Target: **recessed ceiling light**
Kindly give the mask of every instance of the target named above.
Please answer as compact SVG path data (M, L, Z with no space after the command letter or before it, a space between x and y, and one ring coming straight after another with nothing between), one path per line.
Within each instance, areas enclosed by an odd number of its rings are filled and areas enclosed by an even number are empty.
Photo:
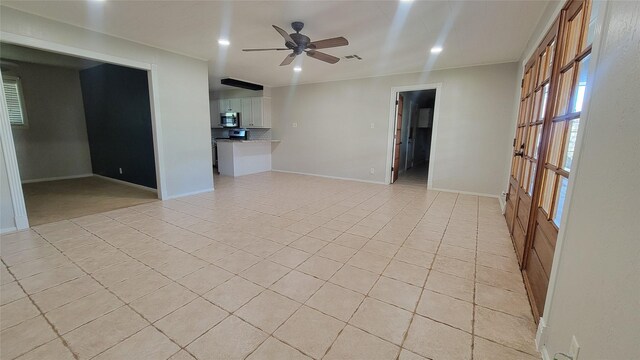
M435 46L431 48L431 53L436 54L442 52L443 48L438 46Z
M400 0L400 2L408 2L406 3L411 2L414 0Z
M302 70L302 68L298 66L297 66L293 68L293 71L296 72L301 72Z
M230 45L230 41L226 39L219 39L218 42L219 45L224 46L228 46Z

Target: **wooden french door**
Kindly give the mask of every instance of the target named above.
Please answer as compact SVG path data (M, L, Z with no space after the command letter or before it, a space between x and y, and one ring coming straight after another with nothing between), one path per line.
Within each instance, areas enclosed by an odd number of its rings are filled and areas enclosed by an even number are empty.
M403 96L399 94L396 103L396 127L394 137L394 156L392 168L392 184L398 179L399 170L400 166L400 153L402 141L401 134L402 127L403 107Z
M525 71L522 84L520 107L512 158L512 165L505 216L511 233L519 262L522 266L524 260L533 196L535 188L540 145L545 125L544 121L548 103L551 79L555 55L558 22L557 20L547 34L545 38L525 67Z
M563 9L558 19L551 28L525 68L519 118L516 132L506 216L536 320L543 314L546 296L560 222L563 211L587 81L593 31L588 25L595 20L590 0L569 0Z

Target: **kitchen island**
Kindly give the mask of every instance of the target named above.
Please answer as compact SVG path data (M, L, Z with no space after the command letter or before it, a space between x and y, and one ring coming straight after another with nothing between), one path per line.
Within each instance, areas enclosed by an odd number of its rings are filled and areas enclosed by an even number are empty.
M238 140L216 139L218 158L218 169L221 175L230 176L239 176L263 172L271 170L271 156L272 144L280 141L274 140Z

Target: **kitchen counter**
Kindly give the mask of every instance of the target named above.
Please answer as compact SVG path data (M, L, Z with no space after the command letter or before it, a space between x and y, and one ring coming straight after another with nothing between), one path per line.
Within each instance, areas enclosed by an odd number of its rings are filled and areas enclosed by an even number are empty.
M218 169L221 175L232 176L239 176L263 172L271 170L271 159L272 143L280 141L274 140L245 140L215 139L216 143L218 155Z

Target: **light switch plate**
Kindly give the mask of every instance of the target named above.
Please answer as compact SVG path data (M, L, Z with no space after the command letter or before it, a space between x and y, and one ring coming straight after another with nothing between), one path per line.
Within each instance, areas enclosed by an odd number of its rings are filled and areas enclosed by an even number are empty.
M293 124L292 122L292 127L295 128L297 128L297 124L298 125L295 121Z
M371 123L370 127L372 128L370 129L374 129L375 127L375 123Z

